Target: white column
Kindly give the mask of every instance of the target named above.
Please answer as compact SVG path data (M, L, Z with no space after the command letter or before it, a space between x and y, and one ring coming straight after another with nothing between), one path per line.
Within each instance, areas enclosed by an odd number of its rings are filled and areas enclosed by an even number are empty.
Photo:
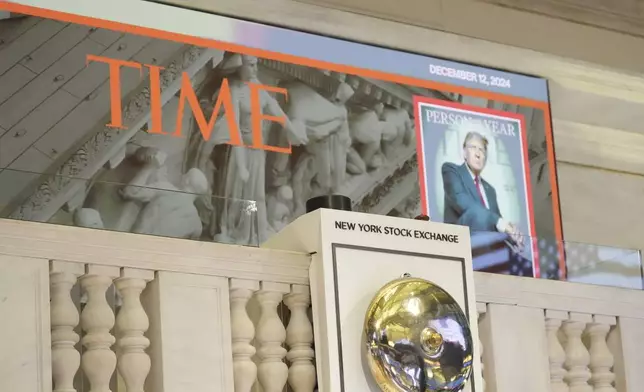
M309 286L297 285L293 285L291 289L291 293L285 296L284 302L291 311L289 323L286 330L286 341L289 348L287 355L290 365L288 372L288 382L294 392L313 392L316 382L316 374L315 367L313 363L314 353L312 346L313 340L313 329L308 316L308 310L311 304L310 290Z
M565 366L568 371L566 377L571 392L592 392L593 388L588 384L591 374L588 367L590 363L590 355L583 343L581 337L588 323L592 321L592 315L576 313L570 313L569 319L563 322L563 331L566 337L565 351L566 355Z
M479 352L481 359L481 367L480 371L482 380L482 386L483 392L485 392L486 388L485 376L484 371L485 368L483 359L484 351L484 347L483 342L481 338L481 323L482 325L487 311L487 303L477 303L477 311L478 317L477 321L479 326L479 336L475 337L479 340Z
M569 392L568 386L564 381L567 372L563 366L566 359L566 354L558 336L563 321L568 319L568 313L562 311L546 310L546 329L550 368L550 392Z
M609 347L615 359L614 371L616 376L615 385L618 392L629 392L641 390L644 383L644 372L642 366L644 363L644 319L624 317L617 318L617 325L609 335L608 342Z
M154 272L150 271L125 268L121 272L121 277L115 281L115 285L122 298L122 304L116 320L118 356L117 364L119 373L125 384L126 392L143 392L145 381L149 373L151 365L150 357L145 351L150 345L149 339L144 336L149 327L149 319L141 303L141 294L148 282L154 279Z
M14 256L0 255L0 336L3 340L0 344L0 392L52 392L50 311L49 280L49 260Z
M616 318L608 316L594 315L591 323L587 325L586 333L590 336L590 357L591 383L594 388L594 392L617 392L613 385L615 379L615 375L612 370L614 363L614 358L607 345L607 336L611 329L616 323Z
M110 381L116 367L116 355L111 348L115 341L115 337L109 332L113 329L115 322L115 316L107 301L106 292L120 272L119 268L94 265L88 265L86 273L80 280L81 286L87 293L88 301L81 314L81 325L85 335L82 340L85 350L82 356L82 368L90 384L90 392L110 392Z
M258 369L258 378L264 392L281 392L286 384L288 377L288 367L283 361L286 354L286 350L283 346L286 338L286 330L277 312L277 307L281 302L284 294L288 293L290 290L289 284L285 284L268 282L262 282L260 291L258 292L257 297L261 310L261 314L257 330L256 340L259 346L258 355L260 362Z
M228 279L220 277L159 271L142 296L143 304L150 319L150 327L147 334L150 339L150 346L148 350L152 362L151 371L146 381L145 392L194 392L233 391L233 375L229 289Z
M542 309L524 307L512 305L488 303L486 316L481 326L481 337L486 345L483 356L485 364L486 386L487 390L493 392L519 391L524 392L541 392L549 390L550 384L548 355L544 313Z
M53 392L75 392L73 384L75 376L80 366L80 354L75 346L81 338L75 331L80 319L78 310L71 297L71 291L79 276L83 274L85 269L84 264L53 261L50 264L50 288L51 302L50 306L51 322L51 332Z
M259 282L250 280L234 279L230 279L231 327L234 380L234 388L235 392L250 392L257 379L257 366L252 360L253 355L255 355L256 350L252 343L255 336L255 327L249 316L247 308L248 302L253 295L259 288Z

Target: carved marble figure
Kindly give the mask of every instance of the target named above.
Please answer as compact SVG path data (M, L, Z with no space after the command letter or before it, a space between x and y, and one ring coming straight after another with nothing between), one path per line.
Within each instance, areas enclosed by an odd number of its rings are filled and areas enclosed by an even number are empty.
M75 226L79 227L99 229L104 229L104 224L99 212L97 210L90 208L79 208L74 211L73 218L73 222Z
M119 191L124 199L141 203L142 207L132 228L132 233L148 234L178 238L199 239L203 229L199 214L194 203L198 197L208 192L208 183L206 177L199 169L193 168L183 175L179 188L168 181L164 166L166 156L164 152L154 148L143 147L136 151L136 157L143 165L141 169L129 183Z
M409 146L414 140L414 133L413 122L408 112L403 109L390 108L388 107L383 110L381 114L381 119L385 121L388 125L386 134L383 137L382 149L386 157L390 158L395 154L397 149L402 146Z
M217 72L227 78L230 89L235 117L241 140L245 146L231 146L220 184L216 184L215 194L225 198L221 213L211 230L217 241L244 244L254 244L267 240L268 230L265 190L265 176L266 154L264 150L247 147L253 144L251 106L251 91L248 83L259 83L258 74L257 58L228 52L217 68ZM260 109L262 114L285 119L284 128L287 140L293 145L301 145L307 142L305 131L290 121L275 98L264 90L260 90ZM212 152L216 145L230 142L230 128L226 117L221 113L216 121L211 139L202 143L198 152L197 168L210 171ZM264 134L262 139L267 140L266 132L271 128L262 126ZM255 210L243 207L243 203L255 205ZM218 90L210 101L212 106L217 100Z
M381 143L386 134L393 133L386 128L392 128L389 123L380 120L384 107L383 103L377 103L374 107L354 113L349 118L349 125L352 142L352 145L347 158L347 171L352 174L362 174L368 171L378 169L384 162L381 152Z
M308 198L317 194L324 194L337 192L344 182L346 177L347 156L351 143L351 139L348 122L348 112L345 104L353 96L354 91L344 80L344 75L334 74L339 82L333 93L325 96L302 82L292 82L288 84L289 100L287 105L286 112L291 119L303 125L309 141L296 159L294 166L292 184L294 196L294 215L299 216L305 212L305 203Z
M283 185L275 190L275 191L268 194L267 199L267 207L269 223L273 232L277 233L283 228L290 223L292 216L291 204L293 197L293 189L288 185Z

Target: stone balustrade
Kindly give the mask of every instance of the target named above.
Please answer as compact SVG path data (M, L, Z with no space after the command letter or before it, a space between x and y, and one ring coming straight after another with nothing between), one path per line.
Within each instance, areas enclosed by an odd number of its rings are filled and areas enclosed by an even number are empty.
M317 390L311 303L308 282L309 255L244 247L213 244L16 221L0 221L0 314L6 315L0 325L2 356L0 390L47 392L169 392L173 391L310 392ZM477 273L476 282L482 360L486 391L561 392L637 392L644 382L640 366L644 361L644 295L641 291Z

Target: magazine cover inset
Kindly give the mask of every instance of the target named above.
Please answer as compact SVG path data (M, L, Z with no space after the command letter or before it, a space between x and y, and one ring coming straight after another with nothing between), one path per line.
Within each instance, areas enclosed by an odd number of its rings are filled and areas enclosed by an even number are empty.
M415 101L415 112L422 210L433 221L469 226L471 233L474 270L504 273L523 276L539 276L538 258L533 239L535 235L525 120L521 114L506 112L416 96Z

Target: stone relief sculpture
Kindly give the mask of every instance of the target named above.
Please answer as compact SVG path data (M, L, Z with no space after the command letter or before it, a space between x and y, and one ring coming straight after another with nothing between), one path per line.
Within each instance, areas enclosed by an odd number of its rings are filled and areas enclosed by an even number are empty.
M267 204L268 218L270 226L270 230L274 233L278 232L283 228L290 223L292 216L292 208L291 206L293 198L293 189L288 185L282 185L273 192L269 193L267 197Z
M408 146L415 140L414 135L413 121L410 116L409 112L403 109L395 108L385 108L382 112L381 119L386 122L389 126L385 128L386 131L383 135L383 152L387 158L391 158L395 153L396 150L402 146Z
M377 103L373 108L359 111L352 114L349 118L349 125L352 141L352 145L348 155L347 169L349 173L355 175L364 173L371 170L377 169L384 163L381 151L381 143L391 132L392 127L386 122L380 120L384 110L384 103Z
M334 74L340 80L334 92L326 97L302 82L293 82L288 84L289 99L286 110L287 115L295 122L301 123L306 130L308 141L305 147L295 159L292 182L294 203L294 215L298 216L304 213L306 200L313 195L337 192L344 182L346 177L347 157L351 143L346 102L353 96L354 91L344 80L344 75Z
M120 193L124 200L134 201L142 204L141 209L133 226L130 231L134 233L148 234L178 238L199 239L203 229L199 214L194 203L199 196L208 193L208 183L206 177L199 169L193 168L184 174L178 187L169 181L164 167L166 156L164 152L154 148L142 147L136 151L135 158L143 164L142 168L126 186L121 189Z
M104 224L99 212L97 210L90 208L79 208L74 211L73 218L74 225L80 227L88 228L101 229L105 228Z
M211 233L217 241L244 244L252 244L264 241L267 237L269 228L266 210L265 179L266 151L259 149L255 149L242 146L230 146L221 181L214 190L215 194L224 197L221 215L213 218L211 224ZM216 70L227 77L230 88L235 116L243 145L252 145L251 100L249 83L259 83L257 72L257 58L228 52ZM263 114L285 118L284 128L288 141L293 145L302 145L308 141L303 129L290 121L275 98L270 95L264 90L260 90L260 108ZM224 116L219 116L214 126L213 134L210 140L202 142L198 153L197 168L212 173L212 152L216 146L230 141L230 130L227 120ZM242 206L252 201L256 209L252 211ZM217 91L211 100L211 106L217 101ZM270 127L263 127L265 140L267 140L266 132Z

